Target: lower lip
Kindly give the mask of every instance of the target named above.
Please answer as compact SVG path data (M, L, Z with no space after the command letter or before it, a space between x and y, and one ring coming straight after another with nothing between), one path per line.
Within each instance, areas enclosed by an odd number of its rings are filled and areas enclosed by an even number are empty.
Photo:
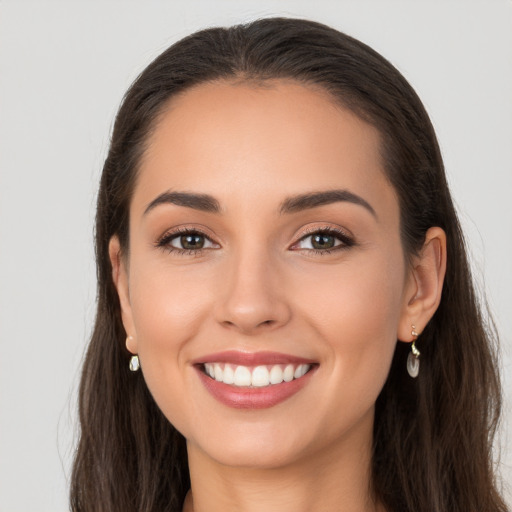
M274 406L284 401L294 395L304 387L309 381L316 367L314 366L305 375L297 379L291 381L259 388L257 387L237 387L216 381L204 373L201 368L197 367L197 371L202 382L208 391L220 402L232 408L241 409L262 409Z

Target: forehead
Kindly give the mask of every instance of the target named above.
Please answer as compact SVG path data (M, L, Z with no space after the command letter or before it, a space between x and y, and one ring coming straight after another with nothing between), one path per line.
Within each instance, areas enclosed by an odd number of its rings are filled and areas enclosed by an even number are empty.
M207 193L226 200L258 198L281 200L283 195L298 194L317 189L346 188L358 194L381 195L388 188L387 195L394 195L382 170L379 131L337 103L325 90L291 81L274 80L261 83L239 83L217 82L199 85L172 99L162 114L151 136L141 164L136 192L146 203L165 190L173 189Z

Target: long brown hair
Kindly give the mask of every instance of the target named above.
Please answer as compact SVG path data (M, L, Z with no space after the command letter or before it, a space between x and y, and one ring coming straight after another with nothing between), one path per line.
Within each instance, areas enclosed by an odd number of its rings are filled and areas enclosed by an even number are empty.
M491 447L500 411L500 387L495 356L496 336L481 312L472 284L462 233L451 199L434 130L420 99L399 72L383 57L359 41L319 23L295 19L271 18L229 28L214 28L197 32L171 46L146 68L129 89L116 118L110 148L103 170L97 203L96 244L98 290L96 322L84 364L79 395L81 435L74 463L71 486L71 507L74 512L149 512L180 511L190 483L184 437L165 419L147 389L141 373L133 374L128 369L129 356L108 254L109 239L117 234L124 250L128 251L129 205L144 147L159 115L171 97L195 85L214 80L261 80L283 78L323 87L337 101L376 127L381 133L383 167L400 200L402 242L405 253L410 256L422 247L427 229L438 225L446 231L448 243L448 265L440 307L417 341L422 354L420 376L413 380L405 373L407 346L398 342L389 376L376 404L372 484L371 492L392 512L494 512L507 510L495 486Z

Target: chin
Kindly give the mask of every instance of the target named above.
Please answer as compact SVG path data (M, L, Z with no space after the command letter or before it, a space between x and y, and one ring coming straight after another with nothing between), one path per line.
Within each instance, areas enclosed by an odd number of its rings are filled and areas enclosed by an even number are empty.
M269 469L285 466L299 459L306 450L308 444L305 439L301 440L289 435L288 428L279 429L275 427L254 425L229 431L217 432L210 431L208 436L201 435L197 440L187 439L188 451L197 449L205 454L212 460L220 464L233 467Z
M224 447L220 447L213 449L203 449L207 456L217 463L225 466L234 467L242 469L276 469L291 464L300 457L296 450L289 450L277 449L272 443L252 442L243 442Z

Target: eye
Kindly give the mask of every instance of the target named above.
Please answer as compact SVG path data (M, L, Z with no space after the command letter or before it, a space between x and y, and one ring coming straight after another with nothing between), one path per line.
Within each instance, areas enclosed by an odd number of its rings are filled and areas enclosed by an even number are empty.
M309 233L292 246L292 249L297 250L304 250L322 254L329 253L335 250L341 250L353 246L354 242L352 238L342 231L334 228L321 228Z
M176 252L182 254L197 254L206 249L212 249L220 247L215 243L205 234L198 230L186 229L179 229L165 234L157 243L156 245L169 251L170 252Z

